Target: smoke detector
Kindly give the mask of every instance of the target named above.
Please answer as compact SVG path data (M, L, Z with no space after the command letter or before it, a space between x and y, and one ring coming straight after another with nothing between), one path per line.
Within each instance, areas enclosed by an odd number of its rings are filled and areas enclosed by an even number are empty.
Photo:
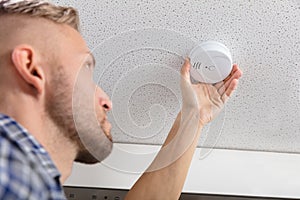
M225 79L230 73L232 69L232 57L228 48L224 44L214 41L208 41L199 44L190 52L189 56L192 67L191 68L191 76L196 82L209 83L213 84L221 81Z

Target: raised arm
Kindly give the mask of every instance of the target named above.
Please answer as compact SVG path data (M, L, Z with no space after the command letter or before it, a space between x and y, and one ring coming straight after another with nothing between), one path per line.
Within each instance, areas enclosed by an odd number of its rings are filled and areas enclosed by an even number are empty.
M187 58L181 70L181 81L180 85L182 94L182 108L175 121L170 131L166 140L153 162L133 186L126 196L126 200L149 200L174 200L179 198L189 169L192 158L200 136L202 127L217 116L232 93L236 88L238 84L238 79L241 77L242 73L238 66L234 65L230 76L225 80L214 85L201 83L197 84L192 84L190 80L190 63Z

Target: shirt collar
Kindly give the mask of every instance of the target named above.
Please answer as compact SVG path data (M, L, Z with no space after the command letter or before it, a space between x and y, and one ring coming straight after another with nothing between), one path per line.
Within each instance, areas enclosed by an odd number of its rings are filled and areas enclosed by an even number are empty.
M4 129L4 134L8 134L6 136L14 142L16 142L21 149L27 153L35 155L50 176L54 179L58 180L60 176L60 174L58 170L54 164L48 153L40 143L22 126L12 118L6 115L0 113L0 129Z

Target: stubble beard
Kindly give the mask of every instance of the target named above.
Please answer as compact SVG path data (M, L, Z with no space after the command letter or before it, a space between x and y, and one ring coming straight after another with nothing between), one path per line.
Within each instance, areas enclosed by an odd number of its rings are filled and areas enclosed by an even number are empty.
M80 93L85 90L75 89L72 98L72 87L67 82L68 79L62 67L61 67L52 75L51 86L46 95L46 103L45 107L46 113L52 121L57 127L60 133L77 147L77 154L74 161L87 164L94 164L102 161L109 155L112 149L112 143L103 132L104 131L102 125L97 120L94 110L93 101L91 103L91 97L93 100L93 96L89 97ZM73 106L71 105L73 100Z

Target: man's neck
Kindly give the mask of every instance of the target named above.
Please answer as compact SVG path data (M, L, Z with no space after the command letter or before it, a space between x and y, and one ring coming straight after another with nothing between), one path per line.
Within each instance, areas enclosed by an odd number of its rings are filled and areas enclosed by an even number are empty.
M60 182L64 183L71 173L72 168L76 155L76 149L75 144L71 142L69 138L66 138L62 132L57 128L54 128L56 124L53 124L51 120L48 120L48 122L46 126L48 130L52 134L47 134L49 137L47 141L44 141L44 145L46 150L47 150L56 166L60 172L61 173Z
M51 120L50 120L42 109L39 110L41 107L33 103L28 102L24 103L16 103L14 99L10 101L3 101L0 105L0 112L9 116L13 118L21 125L28 130L28 131L45 149L49 154L52 160L57 168L61 174L60 182L63 184L70 174L72 169L73 163L76 156L76 149L75 145L58 130ZM18 102L22 102L20 98Z

